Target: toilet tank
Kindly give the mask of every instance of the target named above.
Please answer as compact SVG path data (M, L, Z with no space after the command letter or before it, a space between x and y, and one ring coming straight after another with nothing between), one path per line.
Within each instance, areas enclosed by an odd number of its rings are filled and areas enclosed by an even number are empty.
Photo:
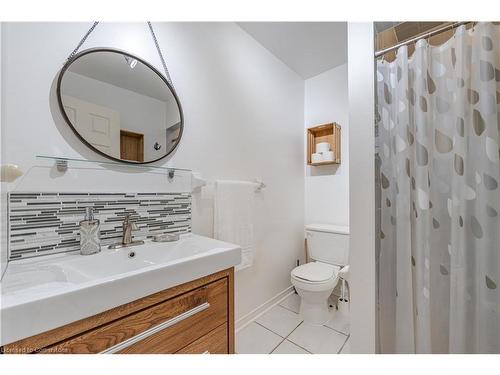
M349 248L349 228L345 226L341 226L328 224L309 224L305 228L309 257L313 260L335 265L344 266L348 264Z

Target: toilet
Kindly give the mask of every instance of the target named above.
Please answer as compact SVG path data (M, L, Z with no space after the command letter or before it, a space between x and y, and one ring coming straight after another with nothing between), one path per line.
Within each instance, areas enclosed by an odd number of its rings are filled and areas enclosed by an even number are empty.
M298 266L291 271L291 282L301 298L300 313L307 324L322 325L330 319L328 300L339 280L339 273L348 268L349 242L349 227L326 224L310 224L305 227L309 256L311 262Z

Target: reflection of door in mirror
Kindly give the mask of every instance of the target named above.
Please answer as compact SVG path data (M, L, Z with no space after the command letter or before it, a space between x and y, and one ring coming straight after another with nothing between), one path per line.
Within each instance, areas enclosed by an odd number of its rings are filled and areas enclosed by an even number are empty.
M143 162L144 160L144 134L137 133L125 130L120 130L120 159L125 160Z
M115 110L66 95L64 95L64 107L67 115L72 124L76 127L77 132L84 137L86 141L99 150L107 154L118 158L120 154L119 131L120 133L120 114Z

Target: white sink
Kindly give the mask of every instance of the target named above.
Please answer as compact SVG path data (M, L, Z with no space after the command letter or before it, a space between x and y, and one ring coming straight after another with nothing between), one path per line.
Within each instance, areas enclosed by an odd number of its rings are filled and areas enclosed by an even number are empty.
M78 253L62 254L10 262L1 281L0 315L0 345L12 342L85 318L148 295L234 266L241 262L241 248L236 245L193 234L182 235L179 241L159 243L147 242L143 245L113 250L105 249L96 255L82 256Z

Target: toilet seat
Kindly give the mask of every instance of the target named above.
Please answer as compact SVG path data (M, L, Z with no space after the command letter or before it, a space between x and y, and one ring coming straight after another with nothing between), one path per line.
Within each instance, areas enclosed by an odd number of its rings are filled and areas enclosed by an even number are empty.
M310 262L297 267L292 270L292 276L308 282L323 282L327 281L332 278L336 278L341 267L321 262Z
M297 287L309 291L322 291L334 288L338 281L340 267L338 266L320 262L311 262L294 268L291 273L292 284Z

